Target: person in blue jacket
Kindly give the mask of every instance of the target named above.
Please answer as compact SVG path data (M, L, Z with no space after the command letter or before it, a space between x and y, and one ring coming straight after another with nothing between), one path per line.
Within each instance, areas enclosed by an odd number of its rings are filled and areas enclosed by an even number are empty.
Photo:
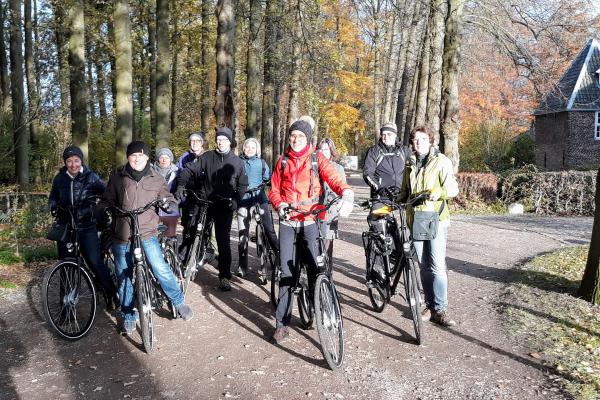
M257 203L259 204L261 220L271 246L278 256L279 250L279 243L274 229L272 217L270 212L268 199L263 188L252 191L252 189L256 188L263 183L269 182L271 177L271 172L266 162L260 158L261 154L260 144L256 138L247 138L243 144L241 158L243 160L245 172L248 177L248 192L244 194L240 202L237 212L237 216L239 236L239 243L238 247L239 255L239 266L237 275L241 277L247 274L248 266L248 242L250 234L250 221L253 208Z

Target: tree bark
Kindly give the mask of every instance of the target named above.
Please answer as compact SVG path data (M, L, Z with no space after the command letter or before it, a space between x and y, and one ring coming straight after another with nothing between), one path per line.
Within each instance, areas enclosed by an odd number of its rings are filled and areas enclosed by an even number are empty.
M249 27L246 71L247 75L246 86L246 119L245 138L258 137L260 126L261 105L260 90L260 72L259 57L260 49L259 38L262 15L262 11L261 0L250 0L250 12L248 28Z
M202 20L200 53L201 57L200 61L201 67L201 107L200 111L201 121L201 132L208 133L211 110L210 88L208 77L209 65L208 61L209 53L209 34L210 4L210 0L201 0L201 16Z
M98 105L99 109L100 123L100 133L103 135L107 133L107 119L106 94L105 85L106 87L106 80L104 68L103 61L99 59L100 53L96 45L95 52L95 58L94 62L96 73L97 88L96 92Z
M302 24L301 1L297 0L294 4L293 14L295 18L293 24L293 35L292 52L291 75L289 81L289 95L286 124L286 128L290 126L295 120L299 118L299 100L300 78L301 59L300 48L302 37L301 24ZM280 139L285 142L286 140L285 136ZM287 132L287 128L283 131Z
M275 84L276 55L278 14L277 9L277 0L267 0L265 14L264 58L263 77L262 108L261 148L262 156L269 165L274 165L273 160L274 112Z
M173 33L171 42L173 49L172 75L171 78L171 97L170 120L170 131L174 132L177 122L177 94L178 72L179 39L179 35L180 35L178 23L179 14L175 8L176 2L173 0Z
M8 60L7 60L4 29L4 24L6 20L6 11L7 7L0 1L0 38L3 40L0 40L0 88L2 92L2 95L0 99L0 106L2 111L5 112L10 108L11 102L10 79L8 71Z
M596 181L595 204L595 212L592 233L586 266L577 295L579 297L594 304L600 304L600 168L597 174Z
M129 15L129 6L127 0L116 0L114 9L115 62L116 106L116 146L115 144L116 156L115 161L117 166L126 162L126 148L132 139L133 128L132 77L132 54L131 29Z
M168 147L171 133L170 115L171 113L171 100L169 82L170 68L172 60L170 45L169 22L169 0L156 0L156 31L157 53L156 92L156 148Z
M34 183L41 183L41 165L39 149L39 144L40 124L38 116L39 104L39 99L37 87L34 46L33 40L32 13L32 0L25 0L24 14L25 18L25 59L27 83L28 99L29 126L32 158L32 172ZM3 35L0 39L4 41Z
M464 0L449 0L448 14L446 20L446 29L444 45L443 68L442 102L443 106L442 110L440 140L440 150L452 161L455 172L458 171L460 158L458 145L459 141L460 118L459 113L459 95L458 90L461 35L461 31L463 20L463 14Z
M418 83L418 88L416 92L415 117L415 126L423 126L426 121L427 100L430 68L430 28L428 22L424 30L425 35L424 35L419 59L420 61Z
M25 124L25 112L23 78L23 66L21 18L21 0L10 0L9 5L11 13L10 22L10 53L11 75L12 122L12 127L13 139L15 150L15 170L16 182L21 190L27 190L29 186L29 131Z
M436 143L439 143L440 117L440 109L442 86L442 76L443 58L444 40L445 34L444 17L447 12L447 0L432 0L432 7L429 24L431 33L430 42L430 47L431 55L429 68L430 70L428 90L428 99L426 117L429 126L436 137Z
M73 144L81 148L84 155L84 159L88 159L88 137L87 114L87 93L85 75L85 27L84 6L82 0L74 0L70 5L68 13L68 25L70 29L69 40L69 64L70 88L71 132Z
M150 72L150 116L151 134L153 138L156 138L156 63L156 13L156 0L150 0L148 7L148 52L150 55L150 66L149 64Z
M58 78L60 90L61 127L61 131L59 147L64 148L71 142L70 123L70 109L69 94L70 86L68 50L68 29L66 29L66 18L64 6L60 1L56 0L51 2L54 18L54 30L56 42L58 65Z
M216 95L216 100L214 110L216 121L218 127L225 126L229 127L233 129L234 123L234 101L233 96L235 72L234 67L235 33L235 23L234 0L218 0L216 10L218 23L217 28L216 57L217 70Z

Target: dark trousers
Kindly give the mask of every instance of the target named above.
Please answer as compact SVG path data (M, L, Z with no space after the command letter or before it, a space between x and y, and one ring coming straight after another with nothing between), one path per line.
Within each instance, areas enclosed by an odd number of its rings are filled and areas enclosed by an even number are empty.
M239 235L239 243L238 247L239 255L239 266L244 269L247 269L248 250L248 242L250 234L250 227L254 206L248 207L239 207L237 211L237 215ZM260 210L260 218L268 240L270 245L274 250L277 256L279 252L279 243L274 228L273 222L268 203L259 204Z
M107 298L116 299L117 290L110 276L110 273L103 261L98 233L95 227L79 231L79 245L80 251L87 264L96 276L96 281L104 292ZM75 255L67 251L66 242L57 242L59 258L61 259L69 257L74 257Z
M230 244L230 235L233 217L233 211L222 207L210 207L208 211L207 222L212 220L215 231L215 235L219 254L218 259L219 279L224 278L231 279L232 275L230 270L232 258Z
M183 229L182 240L178 250L178 255L181 262L185 262L187 258L187 254L193 242L196 231L196 227L195 223L196 219L195 213L199 212L198 211L198 207L195 205L190 205L186 204L181 211L181 222Z
M284 326L288 326L291 321L293 300L292 289L295 282L295 277L299 272L296 263L296 251L300 248L309 249L302 254L308 266L308 277L310 288L314 284L317 270L316 257L321 253L319 248L318 237L318 228L316 222L305 226L294 227L283 224L280 224L279 232L280 244L281 278L280 282L279 301L276 312L276 319L277 327Z

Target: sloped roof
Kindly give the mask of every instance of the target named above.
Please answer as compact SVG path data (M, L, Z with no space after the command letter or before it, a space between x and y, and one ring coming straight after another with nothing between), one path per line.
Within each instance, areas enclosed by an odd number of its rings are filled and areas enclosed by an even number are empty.
M600 94L599 79L597 71L600 70L600 42L595 39L590 39L574 60L556 85L544 98L534 113L536 115L566 111L575 111L600 110Z

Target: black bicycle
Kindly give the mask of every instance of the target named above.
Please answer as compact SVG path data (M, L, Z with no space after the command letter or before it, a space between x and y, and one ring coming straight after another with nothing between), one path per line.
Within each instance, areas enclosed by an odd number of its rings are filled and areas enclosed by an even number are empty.
M420 267L408 226L405 208L423 201L429 194L424 193L411 199L405 203L399 203L394 200L399 192L397 187L383 189L380 198L376 200L369 200L369 203L376 202L388 208L381 211L381 230L376 230L372 225L369 231L363 232L362 237L366 258L366 271L367 277L366 284L371 304L376 312L382 312L386 305L397 292L397 286L402 275L405 291L405 299L410 309L417 343L421 344L423 340L423 328L421 312L424 301L419 273Z
M317 240L320 255L316 259L317 269L314 287L309 280L308 267L305 257L309 256L307 249L300 245L302 242L295 242L295 264L298 268L295 278L295 284L292 289L298 298L298 305L300 317L303 328L309 329L315 318L322 352L331 369L336 370L342 365L344 357L344 340L343 323L340 305L337 292L332 275L332 261L327 254L321 221L317 221L318 235ZM306 216L318 216L325 212L342 198L337 196L323 207L307 211L288 206L288 211L293 211Z
M197 272L207 261L207 249L210 245L211 232L212 228L212 221L207 222L207 217L208 207L213 203L200 197L198 193L190 190L186 190L185 195L187 196L191 194L195 199L199 208L196 214L196 219L195 223L196 229L193 241L189 249L182 268L183 278L183 288L184 294L187 292L190 282L194 280Z
M153 310L161 308L166 300L174 316L177 315L174 305L170 303L148 263L143 249L140 229L138 220L138 216L143 213L152 208L158 208L163 204L163 200L157 199L142 207L132 210L126 210L113 205L106 208L117 217L126 217L130 219L131 225L131 236L130 241L132 248L134 267L133 275L134 279L133 285L135 289L136 303L136 307L139 314L141 333L144 348L147 353L152 353L155 340L153 318Z
M78 340L87 334L94 323L97 307L97 293L95 285L95 276L80 253L79 242L79 229L76 222L76 210L71 207L67 208L59 207L71 217L66 227L68 242L66 246L70 256L58 261L45 272L42 287L42 300L44 312L47 322L59 336L68 340Z
M177 237L169 237L165 235L168 228L165 224L159 224L158 229L158 238L163 254L165 260L170 267L175 277L180 288L185 296L184 284L185 280L177 252ZM177 318L178 314L175 307L171 307L173 318Z

